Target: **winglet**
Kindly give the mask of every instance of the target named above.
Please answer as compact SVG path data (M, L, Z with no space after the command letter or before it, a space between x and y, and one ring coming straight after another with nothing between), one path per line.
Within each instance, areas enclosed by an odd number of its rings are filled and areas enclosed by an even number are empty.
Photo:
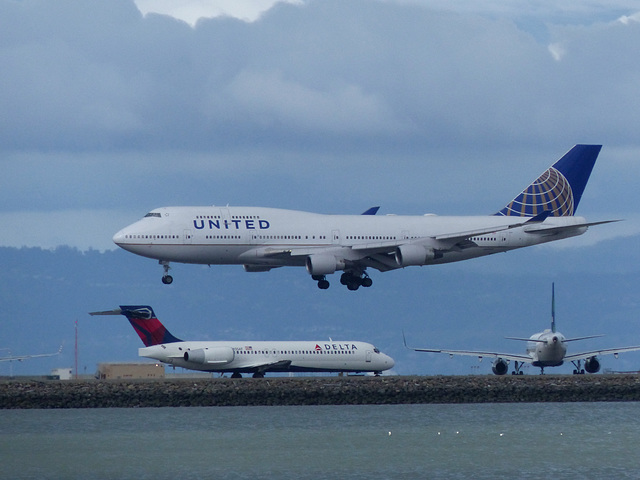
M168 343L180 342L182 341L171 334L158 319L150 306L143 305L141 306L122 306L118 309L109 311L91 312L90 315L117 315L121 314L126 316L146 347Z
M535 216L546 210L550 211L550 216L570 216L574 215L591 173L596 160L603 145L576 145L551 167L542 174L521 193L495 215L510 216Z
M380 207L379 206L375 206L368 209L360 215L376 215Z

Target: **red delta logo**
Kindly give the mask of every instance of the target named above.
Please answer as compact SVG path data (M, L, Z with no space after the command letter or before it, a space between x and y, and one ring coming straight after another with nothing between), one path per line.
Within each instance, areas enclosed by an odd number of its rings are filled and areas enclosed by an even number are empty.
M316 351L320 351L323 349L317 344L316 343L315 350Z

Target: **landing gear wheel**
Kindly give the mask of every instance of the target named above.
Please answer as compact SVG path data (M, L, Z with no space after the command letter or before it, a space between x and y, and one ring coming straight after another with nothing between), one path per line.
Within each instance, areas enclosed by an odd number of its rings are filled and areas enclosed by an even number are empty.
M312 275L312 279L318 282L317 284L319 289L320 289L324 290L329 288L330 284L326 279L326 275Z
M364 272L361 274L357 274L352 271L345 271L341 276L340 280L341 284L347 286L348 289L353 291L358 290L359 286L366 287L370 287L373 283L371 278Z
M347 288L352 291L355 291L359 289L360 285L360 283L358 279L355 280L357 281L352 281L347 284Z
M260 372L257 372L253 374L253 378L264 378L264 373Z
M231 376L231 378L242 378L242 375L238 372L234 372Z
M172 283L173 282L173 278L169 273L170 267L170 263L167 261L160 260L158 264L162 265L164 271L162 279L162 283L168 285Z

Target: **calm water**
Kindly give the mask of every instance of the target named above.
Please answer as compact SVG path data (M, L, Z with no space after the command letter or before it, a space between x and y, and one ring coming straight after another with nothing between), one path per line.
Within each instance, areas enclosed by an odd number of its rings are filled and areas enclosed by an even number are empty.
M640 403L579 403L545 404L533 404L274 407L244 407L54 410L0 410L0 478L25 479L185 479L192 478L251 479L260 478L293 479L343 478L352 479L403 479L426 478L445 479L640 478Z

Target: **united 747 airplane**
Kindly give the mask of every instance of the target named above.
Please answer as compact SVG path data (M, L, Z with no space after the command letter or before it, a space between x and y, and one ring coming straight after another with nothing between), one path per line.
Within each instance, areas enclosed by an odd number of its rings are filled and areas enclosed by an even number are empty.
M195 370L224 373L228 372L232 373L232 378L240 378L242 373L253 373L253 378L262 378L266 372L372 372L378 374L393 367L395 360L380 351L372 344L356 341L183 341L173 336L158 319L150 306L122 306L115 310L89 313L92 315L122 315L126 316L146 347L139 349L139 355L157 360L178 367Z
M584 234L589 227L609 221L589 223L583 218L574 215L602 145L576 145L503 208L492 216L439 216L431 214L421 216L375 215L377 208L370 209L362 215L330 215L262 207L165 207L154 209L143 218L116 233L112 240L120 247L135 254L159 260L164 269L162 283L169 284L174 280L169 274L170 262L201 264L240 264L249 272L264 272L278 267L291 266L305 267L320 289L329 288L328 275L343 270L340 282L350 290L373 285L366 268L372 268L383 272L406 267L439 264L460 261Z
M521 369L525 362L541 369L541 373L544 373L544 367L551 367L560 366L566 361L571 361L574 365L574 374L596 373L600 370L600 362L596 356L612 354L617 358L619 353L640 350L640 346L634 346L596 350L567 355L567 342L589 339L604 336L602 335L595 335L572 338L566 338L561 333L556 331L555 318L555 287L552 283L552 313L551 328L535 334L529 338L509 337L504 338L527 342L526 354L515 354L484 351L451 350L408 347L405 338L404 343L406 347L415 351L433 353L442 353L452 355L474 356L482 360L483 357L493 358L492 370L495 375L503 375L507 373L509 362L514 360L514 368L512 375L524 374ZM584 359L584 368L581 367L581 363Z

